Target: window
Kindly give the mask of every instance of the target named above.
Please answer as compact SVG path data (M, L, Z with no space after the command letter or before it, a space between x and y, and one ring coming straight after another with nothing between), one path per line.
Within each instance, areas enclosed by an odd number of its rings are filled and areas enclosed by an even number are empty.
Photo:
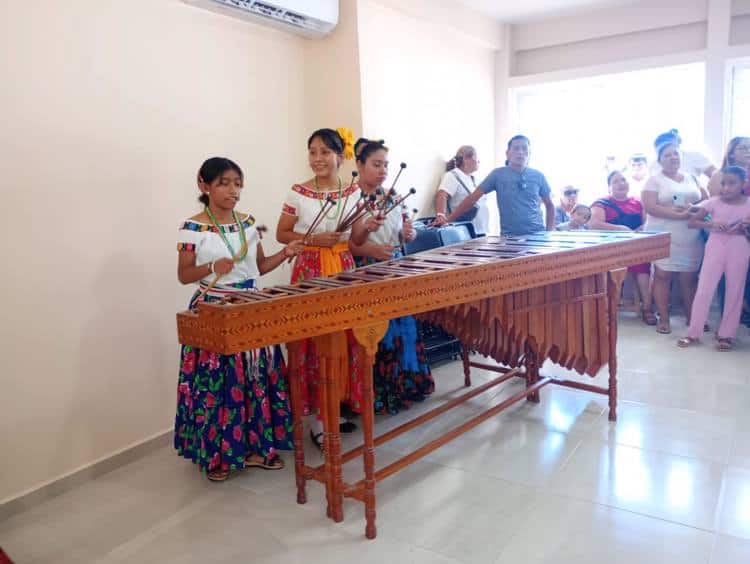
M706 152L703 148L705 68L703 62L684 65L622 73L522 87L512 90L511 99L514 131L527 135L531 141L531 166L543 171L557 197L565 185L572 184L582 189L578 200L587 204L607 193L606 177L608 169L625 167L633 153L645 153L650 165L655 159L653 140L658 134L676 127L682 136L684 148ZM750 95L746 82L745 96Z
M730 119L729 138L740 136L750 136L750 60L735 65L732 72L732 77Z

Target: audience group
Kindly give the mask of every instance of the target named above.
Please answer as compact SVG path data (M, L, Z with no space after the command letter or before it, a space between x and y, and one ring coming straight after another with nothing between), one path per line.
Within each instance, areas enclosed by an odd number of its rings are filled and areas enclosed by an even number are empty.
M679 287L688 328L687 335L677 341L678 346L687 347L697 343L702 333L712 331L706 320L717 287L723 319L715 332L718 351L731 350L741 321L750 326L750 286L748 282L750 253L750 137L735 137L728 144L720 170L703 154L683 150L679 132L674 129L655 137L653 163L642 153L632 155L624 169L611 169L606 178L608 192L587 205L579 201L580 189L570 185L563 187L557 205L553 203L551 190L543 173L528 166L531 143L527 137L518 134L508 142L505 165L495 169L478 185L473 176L479 162L474 147L463 145L449 162L436 196L436 227L457 221L471 221L477 233L488 233L487 197L494 192L500 215L502 236L519 237L542 230L584 230L661 231L670 233L670 255L653 262L628 267L643 322L662 334L671 334L670 299L672 286Z

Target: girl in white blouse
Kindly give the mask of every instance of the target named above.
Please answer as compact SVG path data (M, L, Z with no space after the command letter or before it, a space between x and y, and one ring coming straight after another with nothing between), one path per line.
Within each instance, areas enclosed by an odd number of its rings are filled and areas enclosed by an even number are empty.
M387 332L379 344L373 365L374 408L376 412L393 414L417 401L423 401L434 389L434 383L429 366L426 362L423 343L419 337L417 324L413 315L390 320ZM402 244L414 239L416 232L407 216L398 208L386 214L381 211L373 211L370 215L370 221L363 219L355 223L352 230L351 244L358 266L400 257ZM365 195L378 194L376 202L386 210L394 204L395 195L390 196L381 189L388 173L388 150L382 140L372 140L361 138L354 146L361 190Z
M282 356L279 346L229 355L183 345L181 353L174 445L180 455L193 461L213 481L224 481L232 471L248 467L282 469L283 463L276 450L292 450L292 421ZM197 175L204 211L184 221L178 235L178 278L182 284L200 283L189 304L192 309L199 300L219 301L238 291L253 291L259 276L272 270L302 250L301 242L292 242L276 254L265 257L253 216L234 211L243 187L243 174L238 165L226 158L216 157L204 162Z
M291 280L294 284L311 278L330 276L356 268L349 247L350 229L340 229L339 225L359 199L359 187L351 182L346 185L338 175L344 159L353 157L352 132L346 128L332 129L326 128L314 131L308 140L308 162L313 174L310 179L292 186L285 199L277 228L277 240L281 243L301 241L305 248L297 257L293 267ZM310 437L319 449L323 447L323 426L320 417L319 364L315 344L310 338L295 344L298 363L290 368L300 377L302 415L309 416ZM362 396L362 367L357 357L359 349L350 330L346 336L348 342L341 345L349 351L349 373L336 383L341 401L355 412L359 412ZM334 205L327 210L317 227L308 233L329 197ZM352 432L357 426L343 418L340 425L341 432Z

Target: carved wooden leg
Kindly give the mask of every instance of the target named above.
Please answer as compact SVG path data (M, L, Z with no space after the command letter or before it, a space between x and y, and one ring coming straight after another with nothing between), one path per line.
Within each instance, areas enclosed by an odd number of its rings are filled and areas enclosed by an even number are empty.
M609 421L616 421L617 417L617 356L616 352L617 342L617 314L622 285L627 273L626 269L619 269L608 272L609 280L609 286L608 291L609 305L608 310L609 318L608 323L609 327L609 351L608 368L609 372L608 395L609 412L608 417Z
M374 539L378 533L375 522L376 516L376 501L375 490L376 482L374 474L375 459L374 440L374 406L373 367L374 359L378 344L387 330L388 322L353 329L353 333L364 350L364 360L362 418L364 448L363 453L363 463L365 476L364 491L364 497L366 524L365 534L368 539Z
M538 355L535 349L527 344L526 347L525 357L526 379L527 388L535 384L539 379ZM534 403L540 403L540 393L537 391L527 396L527 401Z
M469 353L468 347L462 343L461 346L463 367L465 380L464 383L465 387L471 386L470 364Z
M368 539L375 539L377 532L375 522L376 514L375 483L374 470L375 455L374 442L374 397L372 373L373 358L367 355L366 360L367 364L364 372L362 418L364 441L363 462L365 477L365 490L364 495L366 526L365 534Z
M302 504L306 503L306 479L304 473L304 468L305 462L303 441L304 437L302 415L303 407L301 393L301 384L299 370L299 343L287 343L288 359L288 369L290 388L292 413L293 419L293 433L295 468L295 477L297 488L297 503Z
M331 372L331 365L329 341L325 337L319 337L314 339L318 356L319 370L319 397L320 415L324 430L323 440L324 456L324 472L326 496L327 504L326 515L331 518L333 514L332 508L333 501L332 482L333 474L330 455L330 437L331 431L329 413L329 404L328 399L332 385L330 378Z
M342 398L340 392L342 379L349 379L349 368L346 333L342 332L330 335L331 343L330 379L327 399L328 405L328 417L330 429L329 436L329 449L326 454L331 464L331 486L332 498L331 517L336 523L344 520L343 509L343 475L341 449L341 440L339 424L340 416L340 403Z

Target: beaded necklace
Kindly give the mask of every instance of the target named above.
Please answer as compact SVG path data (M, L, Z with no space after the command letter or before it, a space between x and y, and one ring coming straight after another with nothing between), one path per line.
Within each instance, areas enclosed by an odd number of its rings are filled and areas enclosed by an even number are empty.
M232 210L232 215L234 220L237 225L241 243L241 249L245 249L239 257L235 257L235 252L225 233L218 223L212 211L206 206L204 209L209 218L226 245L235 262L243 261L247 254L246 236L244 228L241 223L236 211Z
M342 195L343 186L341 178L339 176L338 181L338 193L337 204L335 209L333 217L326 213L325 218L330 219L338 219L340 215L341 211ZM313 182L316 192L320 192L318 184L317 177L313 177ZM325 204L325 199L318 202L321 208L322 209Z

